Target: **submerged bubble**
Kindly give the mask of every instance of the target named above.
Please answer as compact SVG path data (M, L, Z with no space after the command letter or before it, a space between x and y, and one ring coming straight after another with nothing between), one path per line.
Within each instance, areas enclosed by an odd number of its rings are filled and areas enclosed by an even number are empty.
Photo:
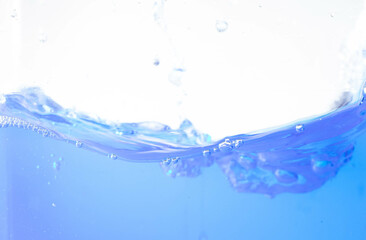
M256 166L256 161L250 157L246 155L241 155L238 160L238 162L241 166L247 170L254 169Z
M164 160L163 159L162 164L166 166L170 165L171 161L171 158L168 158Z
M83 145L83 143L79 141L76 141L75 145L77 148L81 148Z
M173 164L177 164L180 158L178 157L174 157L176 158L171 158L171 163Z
M301 133L299 132L303 132L304 128L304 125L302 124L298 124L298 126L297 124L295 128L296 132Z
M217 20L216 23L216 28L218 32L225 32L228 28L228 23L226 21L222 20Z
M275 175L278 180L279 181L283 183L291 183L296 182L298 178L297 174L284 170L280 169L278 169L275 171Z
M57 161L54 161L52 165L53 169L57 170L58 172L60 170L61 166L61 162Z
M113 154L109 154L109 158L115 160L117 159L117 155Z
M204 158L205 157L209 157L211 154L210 150L204 150L203 153Z
M54 203L51 204L52 207L56 207L56 204Z

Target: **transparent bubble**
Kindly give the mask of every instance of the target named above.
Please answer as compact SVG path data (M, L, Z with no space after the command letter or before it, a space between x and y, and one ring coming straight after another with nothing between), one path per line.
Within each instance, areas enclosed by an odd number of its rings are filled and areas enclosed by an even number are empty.
M222 20L217 20L216 23L216 28L218 32L225 32L228 28L228 23L226 21Z

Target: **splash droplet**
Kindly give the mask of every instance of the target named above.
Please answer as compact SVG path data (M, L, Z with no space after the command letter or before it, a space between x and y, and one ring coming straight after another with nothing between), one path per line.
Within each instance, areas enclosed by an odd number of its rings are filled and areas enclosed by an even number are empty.
M217 20L216 23L216 28L218 32L225 32L228 28L228 23L226 21L222 20Z
M16 9L13 9L11 15L9 15L13 18L15 18L19 15L18 14Z
M40 31L38 37L38 38L41 44L42 42L42 44L46 42L47 42L47 35L42 31Z
M160 65L160 63L159 59L154 59L153 64L156 66Z

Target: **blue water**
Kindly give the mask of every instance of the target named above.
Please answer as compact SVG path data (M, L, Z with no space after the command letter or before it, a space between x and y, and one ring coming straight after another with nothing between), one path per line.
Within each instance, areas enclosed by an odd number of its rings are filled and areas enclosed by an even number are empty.
M242 134L215 141L207 134L201 133L186 119L178 130L159 123L110 123L62 108L37 89L27 89L19 93L6 95L0 103L0 192L0 239L25 239L29 240L60 239L218 239L366 239L365 152L366 137L365 132L366 105L363 100L344 106L329 114L258 134Z

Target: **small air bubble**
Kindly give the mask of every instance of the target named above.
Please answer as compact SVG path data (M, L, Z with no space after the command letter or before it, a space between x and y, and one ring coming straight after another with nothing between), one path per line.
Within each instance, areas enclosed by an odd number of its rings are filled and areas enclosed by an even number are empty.
M79 141L78 142L77 140L75 144L77 148L81 148L83 145L83 143Z
M204 150L203 153L204 158L205 157L209 157L211 154L210 150Z
M35 167L38 169L41 167L38 165Z
M301 133L299 132L303 132L304 128L303 124L298 124L298 126L297 124L295 128L296 132Z
M275 175L278 180L279 181L283 183L292 183L296 181L297 181L298 177L297 174L284 170L280 169L278 169L275 171Z
M225 152L232 150L232 141L231 143L230 139L225 139L225 141L221 143L220 143L218 147L220 151Z
M56 207L56 204L54 203L50 204L53 206L51 207Z
M218 32L225 32L228 28L228 23L226 21L222 20L217 20L216 23L216 28Z
M234 143L234 147L237 148L241 147L243 143L243 140L239 139L240 140L235 140Z
M330 17L333 18L334 18L334 13L330 13Z
M174 157L176 158L171 158L171 161L173 164L177 164L180 158L178 157Z
M109 158L115 160L117 159L117 155L113 154L109 154Z
M169 158L165 159L162 163L162 164L167 166L170 165L171 161L171 158Z

